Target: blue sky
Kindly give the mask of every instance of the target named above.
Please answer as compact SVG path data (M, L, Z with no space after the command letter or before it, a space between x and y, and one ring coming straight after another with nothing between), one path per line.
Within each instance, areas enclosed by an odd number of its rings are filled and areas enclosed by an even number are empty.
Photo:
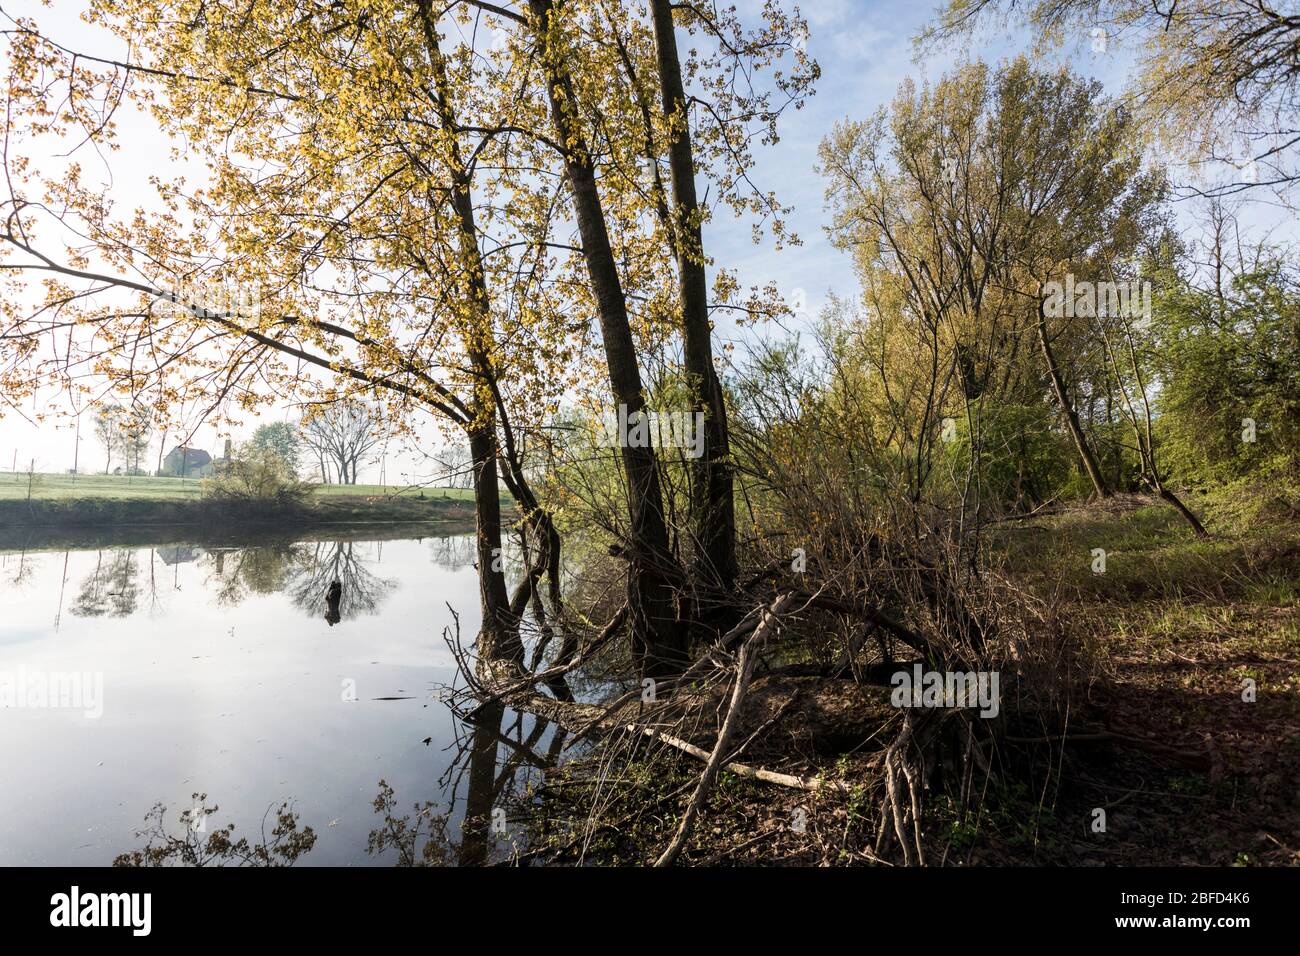
M809 315L817 315L830 292L852 298L859 289L848 257L831 246L824 231L824 180L815 172L818 145L840 119L863 119L891 102L903 80L910 77L918 84L936 80L959 63L975 58L994 63L1028 51L1029 39L1022 30L992 23L969 42L932 51L919 60L913 38L937 18L937 0L821 0L800 5L810 27L808 52L823 68L816 94L802 110L784 117L781 142L758 155L755 179L761 187L777 189L780 200L796 207L790 223L804 244L778 252L752 245L747 226L717 218L705 238L710 252L719 263L740 268L747 282L761 284L771 279L788 299L795 290L803 290ZM1128 59L1123 48L1111 42L1104 53L1094 52L1090 36L1081 35L1053 56L1053 64L1065 62L1076 72L1100 80L1116 93L1122 88ZM756 5L749 0L740 7Z
M817 146L835 122L846 117L863 118L889 102L904 77L934 80L961 58L977 57L994 62L1027 48L1026 37L1017 31L995 28L956 49L944 50L917 63L912 39L935 15L935 0L818 0L801 5L811 33L807 49L822 67L816 94L802 110L787 112L781 125L781 142L757 151L753 180L763 189L775 189L781 202L795 207L789 222L804 244L775 252L770 242L754 245L748 221L734 220L727 211L720 211L705 233L706 249L718 264L738 270L743 286L773 283L788 299L801 289L811 316L816 314L830 292L852 298L858 288L847 257L830 246L823 229L823 182L815 171ZM36 459L38 470L64 470L72 465L72 430L38 429L17 417L0 418L0 468L9 468L15 451L20 462ZM123 137L131 145L114 159L115 186L125 207L149 201L141 179L134 185L129 177L168 167L166 143L152 130L146 117L136 116L124 124ZM30 0L4 4L9 15L33 15L47 33L68 44L106 55L117 54L116 48L77 19L78 5L62 1L52 10ZM1113 43L1105 53L1093 53L1087 36L1056 55L1078 72L1101 79L1115 93L1122 87L1128 60L1125 50ZM393 448L386 466L390 482L429 473L427 466ZM199 428L193 443L213 450L221 445L214 428ZM101 461L102 454L83 427L82 461ZM759 7L761 0L736 0L742 12ZM378 479L378 465L363 470L362 480ZM730 338L734 330L720 322L719 336Z

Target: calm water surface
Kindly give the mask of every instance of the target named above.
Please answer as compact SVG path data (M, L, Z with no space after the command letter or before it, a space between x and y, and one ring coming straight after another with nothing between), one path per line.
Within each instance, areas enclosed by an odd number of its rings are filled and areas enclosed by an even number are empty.
M457 610L464 642L471 641L479 623L472 535L378 541L361 538L274 544L203 546L177 542L145 546L10 551L0 555L0 680L60 672L103 673L102 716L69 707L0 706L0 865L109 864L117 854L143 845L135 836L149 807L162 801L171 831L196 790L221 807L214 824L236 823L238 835L256 836L267 809L288 799L320 838L302 864L393 863L366 855L367 834L379 823L372 806L381 778L393 787L400 811L432 799L460 819L458 784L470 774L450 772L464 728L438 699L438 687L454 682L455 663L442 634ZM326 620L326 593L335 578L343 585L337 625ZM487 749L493 767L497 758L495 742Z

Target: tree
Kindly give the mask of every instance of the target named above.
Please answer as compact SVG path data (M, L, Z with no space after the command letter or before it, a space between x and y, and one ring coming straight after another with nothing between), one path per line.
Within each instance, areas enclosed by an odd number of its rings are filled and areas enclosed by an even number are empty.
M264 452L277 456L284 461L291 473L297 473L300 464L301 448L304 442L297 428L290 422L276 422L261 425L255 430L248 446L260 453Z
M1121 400L1119 412L1127 418L1140 459L1142 479L1156 496L1172 505L1192 528L1197 537L1205 538L1209 535L1198 518L1166 484L1164 470L1158 456L1150 378L1150 335L1136 328L1130 315L1096 315L1096 325L1104 356L1113 375L1113 382Z
M546 246L549 203L499 203L498 238L481 244L469 195L473 167L460 159L462 140L471 140L474 161L531 175L506 155L511 145L489 123L477 138L458 121L453 87L478 54L462 43L447 62L435 29L411 6L386 11L384 19L338 4L302 22L293 11L263 9L250 21L238 4L207 4L199 27L167 36L140 24L191 19L186 4L144 2L96 7L91 18L130 38L149 69L90 57L101 72L76 72L78 107L46 110L49 84L72 83L77 57L25 25L9 35L14 62L9 129L23 139L36 128L108 145L113 112L126 96L159 97L163 130L185 138L212 163L213 188L189 194L174 183L160 183L161 211L120 223L74 168L55 187L69 202L56 213L27 197L33 176L19 170L6 218L9 248L27 259L7 272L59 276L47 289L50 301L31 311L7 301L13 343L42 339L45 309L79 304L88 338L54 363L31 348L7 348L4 381L20 394L51 378L66 382L91 373L149 388L164 407L183 394L212 394L212 411L300 397L323 404L355 397L386 402L391 423L421 407L469 435L475 461L485 658L514 656L519 647L500 565L501 523L494 424L511 395L498 378L508 374L523 387L564 380L549 365L553 351L532 346L560 313L526 293L547 271L528 258ZM54 260L35 247L38 219L46 227L84 229L104 266ZM500 279L503 300L532 302L524 314L494 315L484 288ZM526 326L519 351L498 350L495 324ZM293 175L267 174L231 159L230 144L268 169L293 170ZM289 54L271 58L248 55L259 45ZM133 364L137 352L163 357L156 363ZM314 282L323 269L340 277L336 283ZM129 294L126 303L102 296L105 289ZM215 293L232 285L241 292L233 298ZM219 80L230 73L245 77L237 85ZM485 260L482 247L497 247L498 255ZM339 38L366 38L360 47Z
M581 243L581 263L600 329L609 389L619 413L634 421L646 410L646 390L638 362L636 313L629 303L644 289L649 305L641 319L652 331L665 312L682 327L692 409L706 416L705 450L692 491L696 567L688 576L670 544L661 467L653 449L624 446L618 451L626 483L628 600L633 641L645 673L670 673L684 658L689 639L678 595L685 577L695 588L728 581L734 570L733 504L726 447L726 415L713 366L703 279L704 253L698 230L708 212L694 198L694 175L716 177L723 203L773 217L772 230L779 234L781 207L753 188L747 174L748 144L754 136L771 135L783 106L800 102L816 74L814 69L775 74L775 84L788 100L776 107L746 84L779 54L794 49L803 23L774 4L764 5L764 26L748 34L731 12L690 4L676 5L686 21L707 35L716 53L691 55L687 70L700 84L701 119L691 140L671 14L667 6L652 7L653 32L619 5L528 0L528 15L509 14L538 53L544 106L570 188L569 198ZM657 164L667 152L673 177L673 197L667 198ZM677 269L676 279L656 256L646 254L650 250L671 249ZM659 76L658 97L645 78ZM644 236L646 220L655 230Z
M130 43L131 63L70 51L26 21L9 34L13 69L8 124L15 156L43 133L111 147L114 111L125 100L148 103L160 125L211 164L211 183L200 191L160 180L158 208L121 220L104 189L87 185L79 170L12 161L5 239L22 270L56 279L34 313L5 299L13 342L43 342L61 310L79 311L84 340L51 363L35 351L12 348L3 383L26 395L38 381L68 381L87 368L152 391L160 407L185 394L213 395L211 413L277 400L382 402L391 429L418 407L465 435L474 463L484 641L518 657L518 612L545 576L558 596L559 538L520 461L530 423L546 421L568 389L607 380L603 396L636 415L645 405L637 346L675 333L674 267L695 256L689 242L672 249L661 240L678 211L647 217L664 193L644 189L638 170L667 152L669 118L654 110L655 34L620 2L529 3L525 10L464 0L439 8L424 0L374 7L349 1L301 11L216 0L195 13L189 0L99 0L88 17ZM719 183L715 201L758 213L777 234L782 209L748 180L749 142L772 137L776 118L807 86L773 71L791 95L780 105L743 93L734 77L754 75L794 48L801 22L769 3L763 29L746 34L733 17L690 6L677 12L709 35L718 55L688 60L682 71L699 86L692 97L708 104L691 132L698 173ZM683 654L682 568L669 537L655 451L624 449L630 627L647 661ZM501 564L501 482L518 501L536 562L516 595L507 595ZM696 403L718 399L702 372L705 339L697 290L689 314ZM49 254L48 235L78 235L95 255L68 259ZM510 27L505 44L486 50L470 30L481 17ZM725 446L713 440L705 471L715 477L725 470ZM603 350L604 377L589 370L594 347ZM235 304L214 289L241 289ZM71 82L76 95L55 98Z
M963 67L925 91L905 82L889 113L839 126L820 149L834 215L834 241L854 253L868 308L883 319L870 333L879 339L881 396L913 459L912 495L918 495L934 459L931 454L940 418L975 420L989 402L1025 406L1041 403L1048 383L1082 465L1097 495L1110 493L1077 410L1078 397L1106 380L1106 370L1089 362L1096 346L1089 311L1060 310L1052 317L1044 310L1046 284L1077 275L1082 283L1118 278L1162 225L1163 180L1159 171L1142 172L1140 157L1129 147L1131 118L1101 98L1100 87L1065 72L1037 71L1023 57L993 72L979 63ZM980 430L968 430L979 454Z
M432 462L439 470L438 479L446 482L447 487L456 488L469 488L472 477L472 464L468 451L462 446L453 444L446 447L440 452L431 455Z
M123 410L119 405L102 405L95 413L94 429L97 438L105 450L106 458L104 474L109 474L114 455L122 448L122 433L121 422L123 415Z
M117 404L102 405L96 412L94 426L96 436L105 449L106 455L105 475L109 473L114 455L121 456L128 473L139 473L139 460L147 450L152 436L153 425L151 411L138 403L128 407Z
M129 462L129 474L140 474L140 460L148 450L153 435L153 411L147 407L137 403L124 412L120 420L121 451L125 460Z
M1138 120L1135 130L1152 132L1176 156L1229 162L1238 170L1234 181L1210 191L1219 195L1272 186L1287 190L1300 178L1297 162L1296 108L1300 82L1300 19L1260 0L1172 0L1165 4L1135 0L949 0L936 25L925 33L928 40L957 40L1001 10L1027 22L1042 41L1059 41L1071 35L1101 51L1121 39L1139 53L1129 98Z
M1210 207L1207 267L1200 273L1171 269L1158 298L1151 344L1159 382L1157 425L1166 442L1166 457L1177 472L1195 480L1231 480L1247 477L1291 483L1300 472L1300 373L1293 358L1300 353L1300 277L1278 247L1243 239L1235 215L1217 203Z
M344 402L328 405L315 410L303 419L300 432L302 443L316 455L323 482L335 478L339 484L357 484L357 468L365 461L367 455L383 440L382 422L376 407L358 402Z
M242 502L260 505L271 505L281 509L293 508L301 504L313 490L311 486L301 481L286 459L270 446L254 446L249 442L239 449L234 461L229 462L221 471L203 480L203 494L206 499L219 503Z

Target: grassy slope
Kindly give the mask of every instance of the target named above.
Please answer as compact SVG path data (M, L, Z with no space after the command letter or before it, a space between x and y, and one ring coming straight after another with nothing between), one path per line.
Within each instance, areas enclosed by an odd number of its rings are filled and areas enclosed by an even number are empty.
M1138 500L1079 507L1002 533L1002 547L1014 576L1057 607L1059 615L1097 652L1105 676L1093 696L1112 728L1208 756L1210 772L1190 770L1140 751L1115 747L1101 769L1092 767L1056 798L1050 824L1032 833L1008 834L1024 853L1069 863L1300 864L1300 513L1243 509L1241 499L1227 496L1200 504L1211 538L1197 541L1171 508ZM1080 824L1096 806L1108 808L1107 834L1095 835ZM1107 551L1105 574L1092 573L1092 549ZM1243 681L1255 681L1256 701L1243 701Z
M165 525L278 524L300 528L306 523L341 524L446 521L473 521L472 491L461 489L358 485L320 485L301 508L284 511L237 503L222 506L203 499L200 480L144 477L37 475L28 501L27 475L0 474L0 528L54 528Z
M139 499L157 501L196 500L201 496L201 480L136 476L36 474L31 493L32 498L40 500L61 500L81 498ZM426 497L445 497L460 500L472 500L472 491L467 489L405 487L393 485L321 485L316 488L316 495L323 498L359 496L363 497L397 495L418 496L422 490ZM28 476L23 473L0 473L0 500L25 500L28 496Z

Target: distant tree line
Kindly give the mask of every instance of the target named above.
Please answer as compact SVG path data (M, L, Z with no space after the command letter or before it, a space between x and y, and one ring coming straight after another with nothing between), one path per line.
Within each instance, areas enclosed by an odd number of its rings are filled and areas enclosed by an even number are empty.
M95 433L105 452L104 474L110 474L114 460L120 461L128 474L140 474L140 459L147 451L152 439L153 429L153 414L147 407L135 404L128 406L115 403L101 405L96 411L94 425Z

